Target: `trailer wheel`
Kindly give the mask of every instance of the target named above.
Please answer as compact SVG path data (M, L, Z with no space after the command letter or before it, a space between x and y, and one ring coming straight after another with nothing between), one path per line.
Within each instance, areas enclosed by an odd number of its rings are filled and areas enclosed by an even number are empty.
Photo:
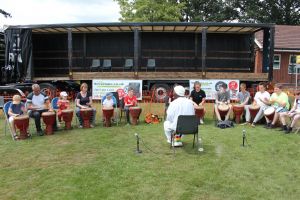
M47 83L42 83L40 84L41 92L42 92L46 94L50 99L54 99L52 98L56 97L56 88L53 84Z
M151 89L152 93L154 90L154 96L156 97L154 97L157 102L160 102L165 101L166 97L167 97L170 90L170 87L166 84L154 84Z

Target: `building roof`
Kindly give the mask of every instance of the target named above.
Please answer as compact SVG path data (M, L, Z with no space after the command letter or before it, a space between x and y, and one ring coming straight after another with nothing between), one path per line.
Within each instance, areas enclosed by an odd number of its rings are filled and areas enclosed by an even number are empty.
M300 26L280 25L275 25L275 31L274 50L281 51L300 51ZM255 34L256 40L257 45L261 48L263 47L263 31L260 31Z
M94 32L131 32L136 29L137 29L143 32L202 32L203 28L207 28L207 32L220 33L243 33L247 34L251 33L256 32L264 28L270 28L274 26L274 24L247 23L231 23L209 22L151 22L141 23L137 22L133 23L123 23L117 22L115 23L86 23L64 24L51 24L31 25L27 25L9 26L8 29L32 29L32 33L66 33L69 29L76 33L87 32L85 33Z

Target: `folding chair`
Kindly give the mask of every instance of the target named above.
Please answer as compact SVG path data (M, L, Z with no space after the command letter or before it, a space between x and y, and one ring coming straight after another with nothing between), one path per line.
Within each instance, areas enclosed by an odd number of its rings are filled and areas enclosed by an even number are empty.
M119 123L118 116L117 101L115 96L112 96L113 104L114 102L113 107L116 111L116 114L117 118L116 116L117 127ZM106 96L103 96L101 100L101 106L102 104L106 98ZM103 119L103 116L102 117Z
M132 71L133 69L133 59L126 59L125 62L124 66L123 71Z
M3 107L3 109L5 117L5 122L6 120L5 124L5 137L6 135L6 131L7 127L6 126L8 126L9 130L13 140L15 140L13 135L9 121L8 111L10 106L12 102L13 101L8 101L10 102L5 103Z
M51 105L52 109L57 110L60 108L58 106L57 103L59 99L59 97L54 97L51 101Z
M177 134L181 134L185 135L192 134L194 135L193 143L193 147L194 149L195 139L197 139L197 149L199 148L198 131L198 120L196 116L197 115L179 115L178 118L176 130L171 134L171 141L170 148L174 147L173 148L174 155L175 153L175 148L173 144L175 135Z

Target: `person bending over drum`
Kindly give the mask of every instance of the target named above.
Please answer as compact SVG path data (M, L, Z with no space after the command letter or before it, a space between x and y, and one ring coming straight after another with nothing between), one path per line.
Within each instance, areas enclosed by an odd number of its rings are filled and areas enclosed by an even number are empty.
M16 133L16 128L14 122L14 118L24 114L26 113L26 109L24 104L21 102L21 98L20 95L14 95L13 98L13 100L8 110L9 120L9 122L11 125L13 137L16 139L18 139L18 137Z
M300 93L299 91L296 95L294 103L292 109L288 112L284 112L280 113L280 120L283 126L283 129L287 134L290 133L297 122L300 118ZM288 127L286 121L286 117L290 117L291 119L291 123Z
M53 111L51 110L50 104L49 97L45 94L40 91L40 86L37 84L33 84L32 87L32 92L28 94L27 99L27 108L29 116L35 120L35 124L38 135L42 136L44 134L41 128L41 117L43 112ZM56 119L53 127L55 131L57 128Z
M282 85L278 84L275 84L274 88L274 92L271 96L269 102L270 105L275 108L275 113L272 121L265 117L267 122L266 128L270 128L271 129L275 127L275 123L278 121L280 113L286 112L288 111L290 106L288 98L288 95L282 91ZM281 129L286 130L286 126Z
M217 93L216 95L216 99L214 107L215 113L217 117L218 121L222 121L220 114L219 108L222 107L226 108L223 110L226 112L225 115L225 120L228 120L231 113L232 107L232 105L230 103L230 95L229 91L225 90L227 89L227 85L226 84L222 84L220 87L220 89Z
M76 103L76 110L75 110L77 118L78 118L79 122L79 128L83 128L83 120L80 114L80 110L85 109L92 109L92 113L90 119L90 123L91 121L90 127L94 128L95 123L96 109L92 108L92 96L90 92L88 92L88 87L87 83L82 83L80 87L80 91L77 95L75 105Z
M194 89L191 93L190 98L193 102L193 104L195 108L195 109L199 109L200 108L204 110L203 112L205 113L204 105L206 96L205 92L201 89L201 83L198 81L197 80L194 84ZM201 124L205 123L203 122L203 118L200 118L200 124ZM204 118L204 113L203 116Z
M60 98L57 103L58 109L57 113L58 117L59 124L60 123L62 122L62 111L68 109L70 109L70 104L68 98L67 100L68 95L67 92L63 91L61 92L60 93Z
M239 104L245 106L249 104L250 97L250 93L246 90L247 88L246 89L246 85L245 83L241 83L240 86L240 91L237 96L237 100Z
M130 124L130 120L129 109L131 107L137 106L137 99L135 95L134 96L134 92L133 88L129 88L128 90L128 94L124 97L124 108L126 115L127 123Z
M268 106L270 96L269 92L266 91L266 87L264 83L260 82L262 83L259 83L258 88L259 91L257 91L254 97L253 104L251 105L247 105L245 106L246 116L246 123L244 124L250 124L251 117L250 112L250 107L259 107L259 109L257 113L254 117L253 121L251 125L253 127L255 127L256 123L260 120L261 120L264 115L264 111Z

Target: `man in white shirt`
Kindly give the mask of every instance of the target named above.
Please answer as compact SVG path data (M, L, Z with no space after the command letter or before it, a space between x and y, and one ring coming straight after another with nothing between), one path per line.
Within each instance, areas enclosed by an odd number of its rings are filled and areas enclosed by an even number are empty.
M269 92L266 91L266 87L264 83L259 83L259 90L255 95L253 104L255 105L259 105L260 107L260 108L251 125L253 127L255 127L255 125L264 115L264 110L268 107L270 96ZM250 117L251 119L249 108L250 105L246 105L245 107L246 113L246 123L250 123Z
M185 90L183 86L177 85L174 89L175 100L171 102L167 110L167 117L165 122L164 123L164 128L165 134L167 138L168 143L172 142L171 141L171 135L176 129L178 117L180 115L195 115L195 113L193 103L191 100L185 97ZM176 146L182 146L182 145L181 141L175 141L173 145Z

